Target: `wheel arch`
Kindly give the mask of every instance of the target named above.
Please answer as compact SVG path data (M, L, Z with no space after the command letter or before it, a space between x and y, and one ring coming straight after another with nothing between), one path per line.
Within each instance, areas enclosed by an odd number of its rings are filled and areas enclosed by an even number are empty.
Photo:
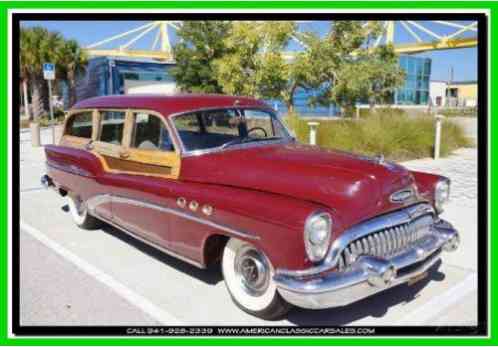
M223 249L230 238L231 237L225 234L218 233L214 234L210 234L204 241L202 247L202 263L207 267L209 267L219 263L223 253Z

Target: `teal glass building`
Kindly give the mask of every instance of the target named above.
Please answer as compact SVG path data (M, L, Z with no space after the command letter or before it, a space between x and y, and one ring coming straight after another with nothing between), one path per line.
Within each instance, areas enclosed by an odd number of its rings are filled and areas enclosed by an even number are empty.
M394 103L400 105L426 105L429 101L429 93L431 69L431 59L405 55L401 55L399 58L400 67L405 71L405 82L403 86L395 92L394 99Z
M429 102L429 94L431 67L432 62L430 58L417 57L408 55L400 55L399 60L399 64L405 73L405 81L402 87L395 91L391 103L397 105L427 105ZM334 105L327 107L321 106L309 107L309 98L314 95L317 91L307 91L298 89L294 101L295 111L303 116L323 117L339 115L340 111L338 107ZM270 104L281 113L285 114L287 111L285 106L282 102L271 100Z

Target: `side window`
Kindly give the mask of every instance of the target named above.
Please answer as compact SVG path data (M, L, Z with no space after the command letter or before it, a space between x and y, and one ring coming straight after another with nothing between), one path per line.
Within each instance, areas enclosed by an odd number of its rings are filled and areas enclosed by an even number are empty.
M86 112L79 113L71 116L68 120L66 127L65 134L68 135L84 138L92 138L92 111L84 111Z
M184 133L200 133L201 129L198 114L193 113L191 114L187 114L179 116L174 118L174 122L177 129L181 134Z
M218 111L210 111L202 113L202 117L206 132L212 134L224 135L239 136L239 127L238 129L239 119L235 111L233 110L220 110Z
M134 148L148 150L175 151L167 129L163 121L157 116L142 112L135 112L133 119L133 131L131 141L131 148Z
M123 137L124 126L125 122L126 111L100 111L101 117L100 129L99 136L100 141L118 145L120 145Z
M285 137L286 133L284 129L279 122L274 120L268 112L263 111L259 110L248 109L244 110L244 114L246 121L248 130L254 129L254 131L251 131L251 136L258 137Z

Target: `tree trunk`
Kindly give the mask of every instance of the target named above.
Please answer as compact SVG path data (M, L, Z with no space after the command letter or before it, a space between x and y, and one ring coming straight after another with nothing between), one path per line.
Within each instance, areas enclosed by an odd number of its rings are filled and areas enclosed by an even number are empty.
M288 112L289 116L290 115L294 114L294 106L292 100L287 102L286 101L286 105Z
M25 117L26 115L29 120L32 120L32 116L29 108L28 89L28 83L27 79L23 79L22 86L23 86L23 90L24 108Z
M41 116L48 113L48 88L46 85L45 80L36 77L33 78L31 83L32 91L32 102L33 120L37 120Z
M77 99L76 92L76 80L74 74L68 74L68 79L67 84L68 88L69 104L68 103L69 108L73 106L76 102L76 97Z
M289 116L290 115L294 114L294 95L297 88L297 87L298 86L294 85L290 88L289 93L289 94L286 100L283 101L285 101L288 112Z
M354 104L353 104L347 103L349 104L346 104L341 107L342 109L343 117L350 118L352 118L354 115L354 111L355 107Z

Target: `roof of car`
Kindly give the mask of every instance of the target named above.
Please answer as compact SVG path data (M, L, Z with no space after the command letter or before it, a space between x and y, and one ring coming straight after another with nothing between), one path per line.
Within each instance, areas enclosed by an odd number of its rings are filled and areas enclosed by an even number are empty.
M96 97L83 100L74 105L72 109L106 108L129 109L142 109L155 111L160 113L165 116L197 110L205 108L224 108L234 106L242 106L269 107L263 101L251 98L245 97L210 94L185 94L169 95L147 94L134 94L132 95L117 95Z

